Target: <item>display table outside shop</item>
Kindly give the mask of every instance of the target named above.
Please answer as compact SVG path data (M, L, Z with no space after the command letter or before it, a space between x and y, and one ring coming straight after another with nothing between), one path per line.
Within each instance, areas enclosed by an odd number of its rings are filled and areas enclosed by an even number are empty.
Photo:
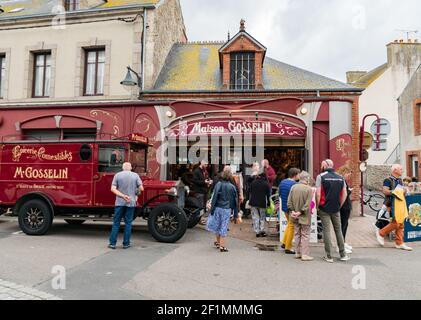
M421 205L421 194L415 194L406 196L406 200L408 208L409 213L409 217L405 220L404 225L404 242L412 242L421 241L421 211L420 213Z

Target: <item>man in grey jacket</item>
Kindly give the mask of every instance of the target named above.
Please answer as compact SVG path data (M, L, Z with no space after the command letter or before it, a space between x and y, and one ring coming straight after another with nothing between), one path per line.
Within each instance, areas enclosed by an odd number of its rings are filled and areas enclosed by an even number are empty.
M300 173L300 182L292 187L288 199L288 209L290 212L290 217L294 224L294 237L296 258L305 261L311 261L315 260L310 256L310 250L309 245L311 226L311 209L310 205L313 195L313 189L309 186L311 178L309 173L304 171Z

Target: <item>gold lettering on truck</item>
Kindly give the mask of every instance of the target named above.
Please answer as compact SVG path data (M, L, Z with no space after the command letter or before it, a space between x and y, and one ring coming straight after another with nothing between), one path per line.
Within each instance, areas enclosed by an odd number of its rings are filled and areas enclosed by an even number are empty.
M41 147L37 149L35 148L27 148L20 146L15 146L12 150L12 160L16 162L20 161L22 155L26 155L30 159L34 159L54 161L66 161L70 162L74 159L71 151L65 150L60 152L56 154L47 154L45 148Z
M68 168L60 169L36 169L32 167L28 167L24 169L21 167L17 167L15 171L14 178L15 179L33 179L64 180L68 179Z

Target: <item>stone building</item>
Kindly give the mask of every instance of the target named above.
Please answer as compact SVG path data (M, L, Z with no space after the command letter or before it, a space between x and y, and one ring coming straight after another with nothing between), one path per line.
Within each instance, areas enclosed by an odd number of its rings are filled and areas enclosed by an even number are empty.
M347 72L347 82L357 87L365 89L360 98L360 108L359 113L360 121L366 115L376 113L381 118L387 120L391 126L391 133L387 136L378 136L374 135L374 141L373 146L369 151L369 157L368 164L373 165L388 165L401 162L400 156L402 147L399 143L399 128L398 105L397 100L408 83L421 62L421 44L416 40L399 40L387 45L387 62L384 64L368 72L354 71ZM369 117L365 123L366 131L370 132L370 127L376 119L375 117Z
M148 4L144 1L127 1L123 7L120 1L109 1L88 9L80 7L66 15L66 28L61 30L51 28L51 13L38 16L29 15L18 19L19 24L12 24L11 9L6 7L5 15L0 17L0 36L5 38L0 50L5 62L5 97L0 104L0 134L3 140L16 135L20 140L35 136L40 140L82 138L86 136L99 138L107 134L116 137L138 132L149 138L152 146L147 157L147 175L152 178L177 179L180 167L186 164L193 164L196 160L185 157L181 152L182 147L209 150L209 156L219 152L213 173L218 172L218 166L229 163L244 172L244 155L263 146L263 157L268 158L281 176L292 166L310 171L314 177L319 174L321 161L329 157L339 166L351 164L355 173L358 169L358 121L359 99L362 89L272 59L266 55L267 48L245 30L245 22L241 21L239 33L225 41L188 43L178 0L166 0ZM144 79L138 91L129 92L120 85L129 63ZM168 144L168 154L175 156L175 163L157 161ZM254 138L239 146L223 139L243 139L249 133ZM198 145L189 139L198 136L208 141ZM354 175L354 187L359 184L358 175ZM97 78L104 79L103 86L98 86ZM228 150L228 158L224 157L221 149ZM108 173L97 172L101 178ZM26 22L31 29L23 29ZM20 39L14 45L13 38ZM44 81L47 72L49 81ZM34 92L44 94L38 97Z
M404 174L410 177L415 177L419 179L421 175L421 110L421 64L399 98L399 113L401 153L401 157L404 168Z
M3 1L0 13L0 57L2 65L0 107L33 105L94 103L137 99L137 91L131 92L119 84L126 74L127 65L138 72L142 80L140 85L142 89L152 88L169 51L174 43L185 42L187 38L179 0L125 0L121 1L83 0L44 1L15 0Z

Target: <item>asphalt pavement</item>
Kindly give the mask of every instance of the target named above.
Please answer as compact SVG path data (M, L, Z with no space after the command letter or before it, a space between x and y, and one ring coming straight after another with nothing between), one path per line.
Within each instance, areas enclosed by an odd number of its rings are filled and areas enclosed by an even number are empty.
M313 262L302 262L279 251L260 251L253 243L232 238L228 239L229 253L221 253L212 247L213 239L210 234L199 228L190 229L177 244L158 243L150 236L144 223L135 223L132 241L133 247L127 250L121 249L121 239L117 250L107 249L107 242L111 225L107 223L89 223L79 226L71 226L63 222L55 222L49 235L38 237L30 237L21 233L15 218L0 217L0 278L7 283L43 292L45 297L63 299L147 299L179 299L183 300L208 299L260 300L323 299L421 299L421 275L419 269L421 258L421 246L415 245L415 252L406 252L388 248L355 249L351 261L343 263L336 259L332 265L322 261L323 247L312 247ZM58 274L53 272L56 267L64 271L64 287L56 288ZM12 295L3 294L2 298L14 299ZM3 285L0 280L0 293Z

